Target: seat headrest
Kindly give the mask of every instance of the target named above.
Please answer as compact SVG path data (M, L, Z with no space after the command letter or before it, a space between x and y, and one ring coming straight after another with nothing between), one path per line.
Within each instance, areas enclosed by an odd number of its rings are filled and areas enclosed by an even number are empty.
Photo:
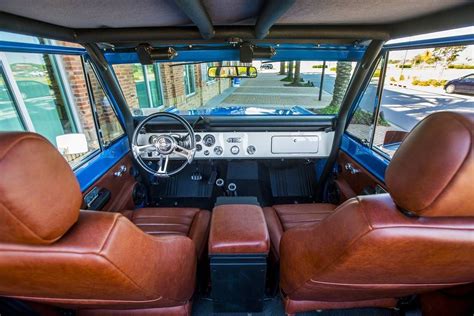
M424 216L474 216L474 157L473 153L474 127L474 113L438 112L427 117L418 124L405 139L394 155L386 171L385 178L387 187L393 199L398 206L413 213Z
M82 200L81 192L75 176L68 164L55 147L44 138L38 134L23 132L0 132L0 242L36 244L48 244L57 240L77 221Z

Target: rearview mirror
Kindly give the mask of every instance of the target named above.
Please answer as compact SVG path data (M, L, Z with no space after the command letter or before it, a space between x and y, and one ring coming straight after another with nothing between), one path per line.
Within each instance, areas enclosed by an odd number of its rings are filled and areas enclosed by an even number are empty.
M257 78L257 69L252 66L213 66L208 68L208 76L211 78Z

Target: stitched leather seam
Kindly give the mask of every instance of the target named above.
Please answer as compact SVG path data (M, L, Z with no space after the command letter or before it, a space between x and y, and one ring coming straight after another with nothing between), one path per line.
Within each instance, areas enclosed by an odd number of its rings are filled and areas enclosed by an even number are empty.
M339 283L319 281L311 279L311 282L316 284L327 285L344 286L357 288L358 287L364 288L366 286L380 285L387 286L418 286L422 285L427 286L438 286L440 285L445 286L467 284L471 283L469 282L458 282L436 283Z
M107 236L102 246L97 254L99 256L106 260L108 262L118 271L127 279L138 289L146 296L148 296L147 291L140 286L123 271L110 260L105 256L104 256L102 252L103 252L105 246L108 242L112 232L113 231L122 215L118 215L115 219L113 224L109 230L107 234Z
M19 296L5 295L5 296L13 298L15 298L23 300L33 300L37 299L44 300L50 300L48 301L53 302L60 303L66 301L76 301L99 302L99 303L103 302L124 303L128 304L129 303L141 303L139 304L147 303L151 303L159 301L163 299L162 295L159 298L150 300L141 300L137 301L121 300L101 299L77 298L64 298L48 297L24 296Z
M59 239L63 236L63 234L53 239L46 239L42 237L41 237L35 232L27 225L22 221L13 213L10 210L3 202L0 202L0 203L10 216L23 227L27 231L38 239L42 241L47 243L51 243L58 240Z
M319 274L324 273L325 269L326 270L336 262L340 260L343 256L345 256L355 243L357 241L364 237L369 233L374 230L367 218L366 213L365 215L365 210L363 210L364 217L369 227L369 230L353 240L346 248L343 252L318 272ZM307 285L312 279L311 277L310 279L306 281L299 287L292 291L294 293L296 292ZM358 203L357 208L360 209L361 207L361 201L359 197L358 196L353 199L356 199Z

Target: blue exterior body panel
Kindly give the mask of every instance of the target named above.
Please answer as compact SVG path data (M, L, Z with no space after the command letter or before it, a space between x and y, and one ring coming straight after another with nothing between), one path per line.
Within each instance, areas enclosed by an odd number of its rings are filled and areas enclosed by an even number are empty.
M341 149L370 172L374 176L384 184L385 171L388 165L389 160L368 147L358 142L345 133L342 139Z
M81 191L83 192L87 189L97 180L117 163L121 159L128 153L130 149L127 137L124 136L118 140L109 147L94 156L79 167L75 169L75 173L80 185Z
M312 61L316 60L327 61L357 61L361 60L366 48L365 46L342 45L324 45L302 44L283 44L279 45L259 45L262 46L273 46L277 53L272 58L263 60L277 61L296 60L307 60ZM171 60L174 62L199 62L232 61L239 60L240 53L238 48L220 45L203 45L198 49L191 49L187 46L175 46L172 47L177 51L178 55ZM135 52L108 52L104 54L109 64L139 63L138 57Z
M205 115L214 116L226 116L230 115L235 116L241 115L242 116L249 115L272 116L281 116L304 115L317 115L311 111L300 106L295 106L289 109L282 109L262 108L254 107L235 106L231 107L209 108L202 109L190 110L179 110L175 107L170 107L164 111L182 115L200 116L198 115L207 116Z

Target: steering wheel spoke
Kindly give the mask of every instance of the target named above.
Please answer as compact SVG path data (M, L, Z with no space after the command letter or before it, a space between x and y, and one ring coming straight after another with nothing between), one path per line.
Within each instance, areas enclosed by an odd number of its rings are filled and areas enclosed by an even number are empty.
M186 158L188 162L191 162L194 156L195 150L193 149L188 149L182 146L178 145L176 145L174 152L177 155Z
M151 151L156 151L156 146L155 144L139 145L134 145L133 143L132 148L133 152L139 154L143 151L144 151L150 148L153 150Z
M157 175L168 175L167 172L168 167L169 157L168 155L160 155L160 158L158 164Z

